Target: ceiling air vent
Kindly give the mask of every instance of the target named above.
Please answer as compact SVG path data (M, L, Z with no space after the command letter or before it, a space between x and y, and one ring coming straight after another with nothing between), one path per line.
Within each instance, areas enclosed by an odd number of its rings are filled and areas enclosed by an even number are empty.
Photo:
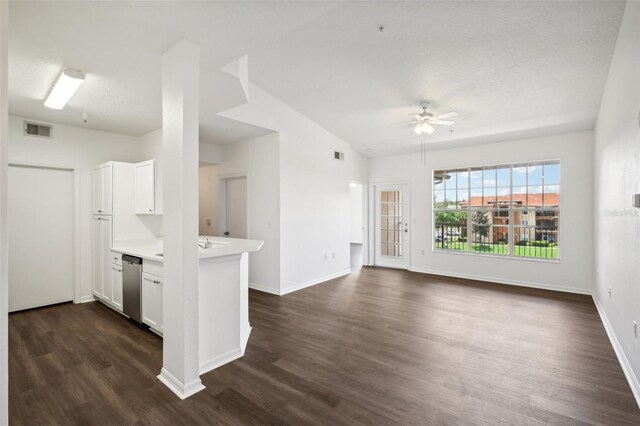
M48 125L30 122L24 121L24 135L41 137L46 138L52 138L52 126Z
M344 153L342 152L334 151L334 159L337 160L344 160Z

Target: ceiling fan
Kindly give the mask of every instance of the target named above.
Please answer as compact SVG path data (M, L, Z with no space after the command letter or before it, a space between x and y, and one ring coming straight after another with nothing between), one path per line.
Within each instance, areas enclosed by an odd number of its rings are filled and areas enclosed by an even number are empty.
M451 112L435 115L426 111L430 104L429 102L422 102L420 105L422 112L417 114L409 114L414 116L416 119L408 124L415 124L414 131L418 134L432 134L436 129L431 125L451 125L455 122L444 119L457 116L458 112Z

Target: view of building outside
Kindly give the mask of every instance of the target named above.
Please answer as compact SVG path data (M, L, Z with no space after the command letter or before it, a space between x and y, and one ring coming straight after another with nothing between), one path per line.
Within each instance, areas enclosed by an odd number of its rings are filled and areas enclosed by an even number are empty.
M520 164L487 166L448 170L435 170L433 176L434 214L434 249L440 251L452 251L496 255L553 259L558 259L558 240L560 185L560 161L543 161Z

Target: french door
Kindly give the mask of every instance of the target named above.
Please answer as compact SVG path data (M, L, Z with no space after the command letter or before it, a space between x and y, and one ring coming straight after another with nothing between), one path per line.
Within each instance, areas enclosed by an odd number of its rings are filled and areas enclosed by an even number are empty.
M375 265L394 268L409 269L409 193L407 184L383 184L375 186Z

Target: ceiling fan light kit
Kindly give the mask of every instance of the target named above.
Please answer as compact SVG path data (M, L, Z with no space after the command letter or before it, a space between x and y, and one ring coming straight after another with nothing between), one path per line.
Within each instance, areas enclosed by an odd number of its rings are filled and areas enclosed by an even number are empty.
M456 112L451 112L435 115L426 111L429 106L429 102L422 102L420 105L422 112L417 114L409 114L414 115L415 121L411 121L410 124L415 124L414 130L418 135L425 134L432 134L435 130L434 125L443 125L447 126L452 125L456 122L448 120L444 120L444 119L453 117L459 114Z

